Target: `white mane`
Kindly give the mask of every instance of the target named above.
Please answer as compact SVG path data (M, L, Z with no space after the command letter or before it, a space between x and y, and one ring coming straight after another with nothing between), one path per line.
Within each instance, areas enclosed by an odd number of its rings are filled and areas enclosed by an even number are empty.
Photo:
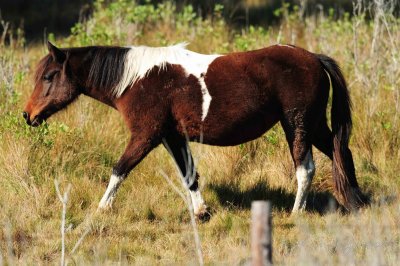
M135 83L139 79L144 78L151 69L156 66L163 68L165 67L167 63L172 64L180 64L186 70L187 74L192 74L199 78L202 72L206 71L209 65L218 55L205 55L193 52L186 49L187 43L181 43L176 45L165 47L161 47L131 46L125 57L124 66L124 71L121 79L114 89L113 92L116 97L120 97L128 87Z

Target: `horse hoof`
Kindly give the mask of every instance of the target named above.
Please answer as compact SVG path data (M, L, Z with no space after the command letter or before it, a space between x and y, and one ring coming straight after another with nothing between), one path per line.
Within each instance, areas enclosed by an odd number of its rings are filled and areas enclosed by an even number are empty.
M204 205L196 212L195 213L196 220L201 222L205 222L209 221L211 217L211 213L209 208L205 205Z

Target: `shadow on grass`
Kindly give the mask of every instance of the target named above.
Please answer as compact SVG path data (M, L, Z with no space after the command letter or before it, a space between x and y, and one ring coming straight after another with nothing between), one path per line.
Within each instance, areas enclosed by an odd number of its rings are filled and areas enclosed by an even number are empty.
M242 209L251 209L251 202L257 200L268 200L272 202L272 207L282 211L291 212L295 198L295 193L289 193L282 189L274 189L268 188L266 184L262 182L256 183L256 185L249 189L244 191L231 184L226 184L210 185L209 189L215 192L221 205L226 206L234 207ZM307 211L318 212L316 213L323 214L330 210L338 205L331 194L327 192L317 192L311 191L308 196L307 205Z

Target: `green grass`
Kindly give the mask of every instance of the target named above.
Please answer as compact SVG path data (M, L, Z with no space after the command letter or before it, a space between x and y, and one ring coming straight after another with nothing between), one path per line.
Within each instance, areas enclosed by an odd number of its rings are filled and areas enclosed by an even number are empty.
M324 53L336 59L342 67L349 84L353 105L354 132L350 145L354 155L357 176L363 190L371 194L373 205L356 213L344 215L331 209L331 162L316 150L314 155L317 169L308 203L308 211L298 216L289 216L296 189L293 167L283 132L279 124L258 140L240 146L223 148L192 144L194 156L198 160L203 194L213 214L209 222L198 224L205 264L244 264L250 258L249 233L250 205L252 200L269 199L273 204L273 256L276 264L288 265L297 264L379 264L396 265L400 256L400 212L398 195L400 186L400 78L400 20L384 9L371 21L365 20L366 10L362 9L353 17L345 16L335 21L332 16L302 17L300 11L286 12L285 6L280 12L283 21L279 27L267 28L250 27L240 32L229 28L220 16L220 6L210 18L200 19L190 7L176 14L174 5L169 3L153 7L147 4L139 6L128 1L118 1L106 7L98 1L94 17L85 24L77 24L68 38L54 40L58 46L72 46L102 44L126 45L130 44L163 45L189 40L189 49L206 53L220 53L260 48L278 42L295 44L317 53ZM162 147L157 148L133 171L121 187L112 211L96 213L97 205L106 187L113 165L122 153L129 136L122 119L117 112L83 96L68 109L53 116L46 125L32 129L23 122L21 111L33 88L32 73L36 63L46 52L45 47L37 44L25 45L22 36L17 36L10 45L8 41L0 44L0 205L0 260L9 264L56 264L61 258L61 217L62 205L57 196L53 180L58 179L62 193L71 184L66 215L66 258L69 264L112 264L118 262L125 264L197 264L197 259L190 217L183 201L160 175L161 169L177 182L176 170L171 158ZM74 253L72 249L84 233L88 232Z

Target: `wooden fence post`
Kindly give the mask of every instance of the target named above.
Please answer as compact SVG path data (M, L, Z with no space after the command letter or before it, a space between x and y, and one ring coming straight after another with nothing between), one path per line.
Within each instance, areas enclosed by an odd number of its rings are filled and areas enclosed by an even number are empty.
M252 266L257 266L272 265L272 228L271 207L271 203L268 201L253 201L251 207L251 244Z

